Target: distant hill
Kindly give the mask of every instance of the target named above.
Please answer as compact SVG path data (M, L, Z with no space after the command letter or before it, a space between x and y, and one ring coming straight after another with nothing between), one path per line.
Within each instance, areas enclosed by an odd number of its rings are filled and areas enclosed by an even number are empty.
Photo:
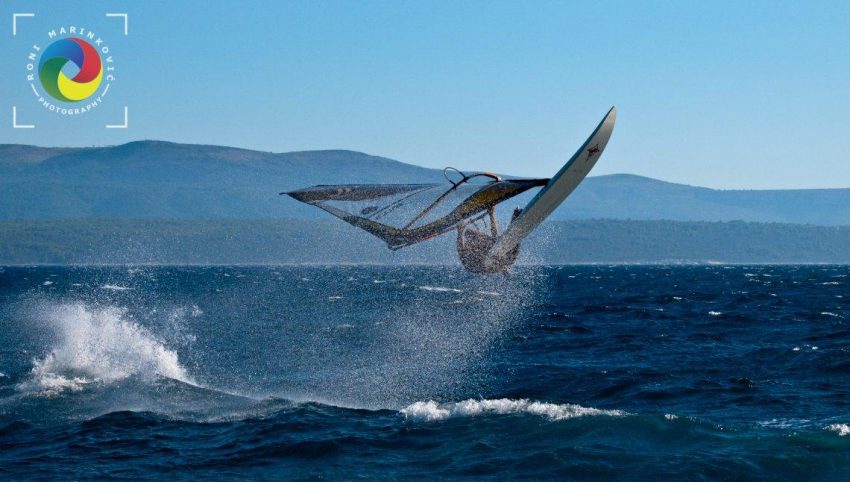
M443 178L441 172L351 151L323 151L276 154L216 146L188 145L154 141L140 141L113 147L55 150L55 155L49 155L50 149L12 145L0 146L0 219L115 218L153 218L157 219L315 217L317 212L290 199L278 196L279 192L317 183L405 182L435 181Z
M271 153L216 146L179 144L155 141L139 141L118 146L89 148L47 148L17 145L0 145L0 220L95 218L128 219L233 219L290 218L314 219L325 214L280 196L276 193L320 183L401 182L442 182L442 171L423 168L380 157L344 150ZM621 174L588 178L553 216L555 220L612 218L616 219L699 221L729 221L733 220L831 225L850 225L850 189L792 190L717 190L670 183L638 176Z

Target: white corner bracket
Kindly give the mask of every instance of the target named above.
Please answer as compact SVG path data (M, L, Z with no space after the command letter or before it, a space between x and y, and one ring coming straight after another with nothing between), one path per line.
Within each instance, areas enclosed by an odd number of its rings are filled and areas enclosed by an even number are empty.
M17 119L17 113L16 106L12 106L12 127L15 129L31 129L35 128L35 125L29 124L18 124Z
M126 13L105 13L106 17L112 17L123 18L124 22L124 35L127 36L128 34L128 14Z
M23 17L35 17L35 13L13 13L12 16L13 20L12 31L12 35L15 36L17 35L17 22L18 18Z
M105 128L110 129L127 129L128 127L128 108L126 105L124 108L124 119L123 124L119 125L115 125L111 124L110 125L106 125Z

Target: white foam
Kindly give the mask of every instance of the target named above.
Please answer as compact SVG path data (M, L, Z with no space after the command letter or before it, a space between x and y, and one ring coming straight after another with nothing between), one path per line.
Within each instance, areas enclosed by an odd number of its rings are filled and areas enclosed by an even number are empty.
M540 416L555 421L587 416L623 416L629 414L619 410L606 410L580 406L575 404L558 404L534 401L526 399L487 399L481 400L470 399L456 403L440 404L432 400L415 402L399 411L405 418L417 420L434 421L457 417L473 417L488 414L497 414L501 415L525 413Z
M829 312L824 311L819 314L823 316L836 317L841 317L841 315L835 313Z
M47 280L49 281L45 281L41 284L44 286L49 286L53 284L55 282Z
M439 286L429 286L419 286L418 288L422 290L434 292L451 292L458 293L462 292L462 290L454 288L443 287Z
M707 313L711 316L718 316L722 315L722 312L716 311L710 311Z
M118 285L108 284L101 286L101 290L102 289L117 291L125 291L133 289L131 288Z
M757 424L763 427L788 430L789 429L799 429L807 427L811 425L811 419L795 418L775 418L770 420L757 422Z
M669 421L675 420L679 418L677 415L668 413L663 415L666 420L671 420Z
M845 436L850 435L850 425L846 424L840 424L837 423L829 425L826 429L835 432L840 436Z
M50 328L56 331L56 344L52 350L41 358L34 359L29 379L18 386L24 391L34 391L54 394L65 389L78 390L88 383L107 383L122 380L131 376L137 376L147 379L162 376L189 383L193 383L179 361L176 353L168 348L145 328L132 321L125 310L113 307L101 308L92 308L80 303L46 307L43 314Z

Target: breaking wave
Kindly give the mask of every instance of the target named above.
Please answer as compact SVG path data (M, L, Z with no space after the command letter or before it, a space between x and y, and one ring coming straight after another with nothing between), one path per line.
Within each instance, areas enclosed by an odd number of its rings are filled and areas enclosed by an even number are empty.
M558 404L520 399L516 400L515 399L489 399L479 400L471 399L454 403L440 404L432 400L415 402L399 411L405 418L417 420L434 421L457 417L472 417L488 414L504 415L509 414L527 414L539 416L555 421L587 416L606 416L617 417L629 414L619 410L607 410L581 406L576 404Z

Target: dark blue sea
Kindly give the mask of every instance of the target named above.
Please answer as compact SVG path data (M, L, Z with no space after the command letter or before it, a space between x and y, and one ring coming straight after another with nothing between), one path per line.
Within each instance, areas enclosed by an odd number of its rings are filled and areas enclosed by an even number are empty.
M88 479L217 480L478 478L672 480L848 480L850 476L850 266L565 266L516 268L510 277L478 278L448 267L0 267L0 479Z

